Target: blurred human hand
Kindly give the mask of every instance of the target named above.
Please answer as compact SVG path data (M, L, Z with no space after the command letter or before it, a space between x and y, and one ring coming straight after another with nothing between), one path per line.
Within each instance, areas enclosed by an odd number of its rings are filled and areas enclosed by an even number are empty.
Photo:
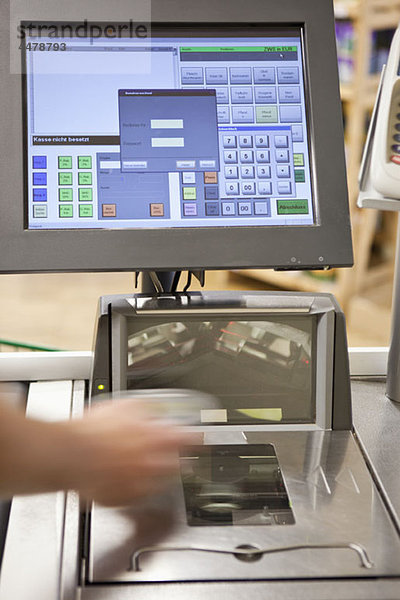
M128 504L138 498L158 492L171 483L178 472L178 451L180 446L199 442L198 436L184 432L181 428L165 422L153 419L144 402L129 400L110 401L97 405L80 419L64 422L50 423L26 419L22 413L8 406L6 402L0 402L0 493L7 496L20 493L25 494L75 488L86 500L93 500L106 505L119 505Z
M65 446L68 453L68 468L66 472L66 483L69 476L68 486L79 490L86 499L93 499L105 505L125 504L137 498L158 492L177 476L179 468L178 450L181 446L198 441L193 434L186 433L181 428L152 418L145 405L135 400L126 399L115 402L108 402L96 406L81 419L64 424L66 436Z

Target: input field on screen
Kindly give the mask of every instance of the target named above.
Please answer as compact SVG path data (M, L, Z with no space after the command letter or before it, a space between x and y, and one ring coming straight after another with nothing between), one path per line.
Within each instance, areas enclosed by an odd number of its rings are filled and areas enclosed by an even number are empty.
M151 143L152 147L184 147L184 138L182 137L177 137L171 138L163 137L161 138L151 138Z
M183 119L151 119L151 128L154 129L183 129Z
M100 169L121 169L121 162L119 161L100 161Z

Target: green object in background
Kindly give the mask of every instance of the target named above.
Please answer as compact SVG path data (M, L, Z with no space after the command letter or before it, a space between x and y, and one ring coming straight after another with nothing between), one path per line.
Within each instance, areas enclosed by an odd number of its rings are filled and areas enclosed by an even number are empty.
M16 351L14 352L23 351L30 351L34 352L35 351L56 352L60 351L58 349L24 343L13 341L8 340L0 339L0 351ZM5 345L6 350L1 349Z

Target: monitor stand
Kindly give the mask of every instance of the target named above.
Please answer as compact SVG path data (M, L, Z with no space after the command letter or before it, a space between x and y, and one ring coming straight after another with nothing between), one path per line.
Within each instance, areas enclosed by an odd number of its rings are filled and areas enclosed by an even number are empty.
M151 294L158 293L176 293L182 273L182 271L145 271L141 273L141 292ZM203 288L205 281L205 270L198 270L196 271L187 271L187 281L182 291L187 292L194 276ZM137 288L140 273L136 271L136 286Z
M172 292L175 281L177 276L180 272L160 271L146 271L141 273L141 290L143 293L147 293L151 294L155 293ZM139 274L137 272L137 277Z

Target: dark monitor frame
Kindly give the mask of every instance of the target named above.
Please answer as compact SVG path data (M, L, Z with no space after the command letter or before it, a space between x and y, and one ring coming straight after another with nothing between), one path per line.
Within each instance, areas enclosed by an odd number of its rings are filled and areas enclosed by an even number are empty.
M23 87L20 74L11 74L9 49L16 32L10 32L10 0L4 0L0 7L0 75L2 79L0 90L0 134L3 145L2 160L0 164L1 199L0 230L0 272L164 270L243 268L305 269L352 265L352 254L343 141L343 131L337 69L332 0L249 0L244 8L241 0L232 0L229 4L229 25L251 30L251 24L283 27L300 25L303 29L305 75L308 91L308 109L313 181L317 224L312 226L226 227L112 230L108 229L29 230L25 228ZM171 24L173 31L190 24L203 25L213 30L226 27L226 3L204 0L151 0L152 23ZM59 9L53 0L25 0L24 21L60 21ZM132 18L132 3L128 0L119 0L116 4L114 22L124 22ZM95 16L98 22L107 21L100 6ZM76 1L77 11L75 21L81 20L82 8ZM98 2L89 0L85 3L93 8ZM46 14L46 18L38 19L39 14Z

